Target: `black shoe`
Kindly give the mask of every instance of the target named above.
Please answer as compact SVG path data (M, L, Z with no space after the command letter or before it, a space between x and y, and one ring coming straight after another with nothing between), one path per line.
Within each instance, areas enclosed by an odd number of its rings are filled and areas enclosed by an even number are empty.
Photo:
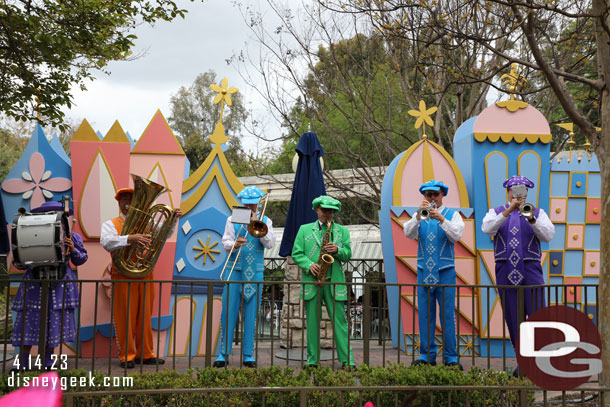
M243 363L245 367L250 368L256 368L257 364L256 365L256 361L247 361Z
M307 369L316 369L320 366L316 364L306 364L305 367Z
M356 367L355 365L351 365L347 363L343 363L342 365L342 369L348 371L352 371L356 369Z
M157 365L155 364L161 365L165 364L165 360L160 358L152 357L154 358L144 359L143 362L138 358L134 358L134 363L136 364L153 365Z
M445 363L445 366L450 367L456 367L461 371L463 371L463 367L460 363L456 362L453 362L449 363Z
M213 363L213 367L218 368L222 368L227 366L227 362L223 360L218 360Z
M135 367L134 362L132 359L131 361L123 362L120 363L120 367L123 368L131 369Z
M513 377L518 378L520 377L520 373L518 365L513 371L512 374Z
M414 361L411 366L419 366L423 365L428 366L436 366L436 361L428 362L426 360L420 359L418 359Z

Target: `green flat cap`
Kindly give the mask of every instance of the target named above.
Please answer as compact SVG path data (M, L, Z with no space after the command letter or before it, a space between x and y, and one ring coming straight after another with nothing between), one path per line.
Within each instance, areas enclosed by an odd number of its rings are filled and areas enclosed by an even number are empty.
M323 208L332 209L336 211L341 211L341 205L340 201L329 196L322 195L316 198L312 201L313 209L316 210L320 206Z

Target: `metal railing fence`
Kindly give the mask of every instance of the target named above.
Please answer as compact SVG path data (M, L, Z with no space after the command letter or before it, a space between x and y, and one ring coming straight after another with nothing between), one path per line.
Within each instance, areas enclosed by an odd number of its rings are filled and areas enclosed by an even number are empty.
M60 355L80 349L80 357L69 358L69 367L106 370L109 374L117 371L118 361L115 357L118 345L114 339L114 315L110 311L108 320L100 320L102 306L113 310L115 296L104 297L103 291L107 289L112 294L117 283L128 283L128 298L137 285L153 285L156 298L170 299L171 304L162 308L163 301L158 301L153 311L157 316L152 323L152 329L159 334L154 339L155 354L171 359L164 366L174 369L186 369L196 366L211 366L218 346L218 325L205 321L218 321L221 305L220 301L204 301L209 294L218 299L224 286L237 285L243 299L245 282L149 280L145 281L123 280L74 280L79 289L79 303L95 301L92 315L84 316L82 312L76 312L76 340L72 345L60 344L57 350ZM349 291L363 290L361 302L350 295L344 303L335 302L332 307L343 307L349 334L347 347L353 348L356 364L385 366L389 363L413 362L418 354L418 336L416 307L405 308L401 305L418 303L418 288L428 290L434 288L455 290L457 298L463 299L463 293L470 293L466 301L456 301L456 317L461 318L467 314L479 318L484 309L490 316L492 292L496 292L497 287L488 285L445 285L389 284L381 282L349 282L344 284L324 283L334 291L345 284ZM256 283L261 304L258 310L254 343L254 354L259 366L280 366L303 367L306 362L305 351L293 352L284 348L280 332L283 326L307 326L307 320L303 314L297 319L291 318L292 313L282 305L283 289L299 291L305 284L319 288L318 283L267 281ZM491 338L490 323L480 327L474 318L467 330L460 322L456 326L458 361L468 367L477 366L482 368L506 370L515 366L511 344L504 326L499 338ZM522 293L527 289L539 289L551 303L563 303L580 309L594 318L598 295L597 285L581 284L562 284L517 289ZM237 325L230 365L243 365L241 349L245 321L241 318ZM393 314L389 314L387 293L392 291L400 295L401 306ZM318 349L327 353L327 363L334 368L340 367L334 345L330 350ZM428 337L428 342L436 340L442 358L444 324L440 324L440 332ZM10 337L5 337L0 347L6 354L11 354ZM8 289L4 294L5 315L11 314ZM0 369L0 373L7 373L12 366L6 361ZM30 280L12 282L27 286L39 283ZM21 336L23 341L26 314L22 313ZM8 317L4 321L4 332L10 332L9 321ZM101 340L98 332L105 333L108 340ZM376 306L372 305L373 293L377 293ZM495 347L500 357L494 357L491 347ZM181 301L186 301L187 307L176 306ZM392 342L392 330L399 332ZM335 326L331 324L330 330L334 337ZM86 347L89 357L82 356ZM532 304L536 302L536 296L531 296ZM138 371L144 371L144 366L140 365ZM403 309L411 310L406 316ZM84 320L93 321L85 326ZM425 308L430 310L430 301ZM151 367L159 370L159 365ZM51 286L56 282L48 281ZM131 372L125 368L124 373Z

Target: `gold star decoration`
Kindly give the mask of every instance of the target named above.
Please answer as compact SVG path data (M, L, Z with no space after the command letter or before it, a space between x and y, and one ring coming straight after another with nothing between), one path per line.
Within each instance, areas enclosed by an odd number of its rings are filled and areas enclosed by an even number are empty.
M197 240L201 246L195 246L191 249L200 251L201 252L194 257L197 259L203 255L204 257L203 262L205 266L207 259L208 255L213 263L215 259L212 254L213 253L219 254L221 251L212 249L219 243L215 242L210 246L210 236L208 236L205 246L199 237Z
M473 356L471 355L479 356L479 352L477 351L475 342L474 341L474 336L470 335L459 335L458 341L460 350L460 355L463 356Z
M238 91L236 87L227 88L228 84L227 78L226 77L221 80L221 87L215 84L211 84L210 87L213 90L218 93L212 102L215 104L221 103L220 121L222 121L223 112L225 102L228 106L232 106L232 101L230 95Z
M434 122L430 116L438 110L436 106L427 109L425 101L420 100L419 105L419 110L409 110L408 113L410 115L417 118L415 125L415 129L417 129L423 125L424 125L423 132L423 138L425 139L427 138L425 125L434 126Z
M225 135L225 130L222 122L225 102L229 106L233 105L230 95L235 93L239 90L234 87L228 88L228 82L226 77L222 79L220 88L217 84L211 84L210 88L217 93L213 101L214 104L221 103L220 115L219 120L215 127L214 132L209 136L213 144L222 144L228 141L229 137Z

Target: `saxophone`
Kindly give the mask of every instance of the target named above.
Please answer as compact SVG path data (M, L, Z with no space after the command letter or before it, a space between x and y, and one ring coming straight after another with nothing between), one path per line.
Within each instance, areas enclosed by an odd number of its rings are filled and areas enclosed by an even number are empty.
M330 266L335 260L333 256L324 250L324 246L328 243L330 239L331 223L329 220L327 223L327 230L323 236L320 251L318 262L320 266L320 270L317 276L318 281L325 282L327 277L328 270Z

